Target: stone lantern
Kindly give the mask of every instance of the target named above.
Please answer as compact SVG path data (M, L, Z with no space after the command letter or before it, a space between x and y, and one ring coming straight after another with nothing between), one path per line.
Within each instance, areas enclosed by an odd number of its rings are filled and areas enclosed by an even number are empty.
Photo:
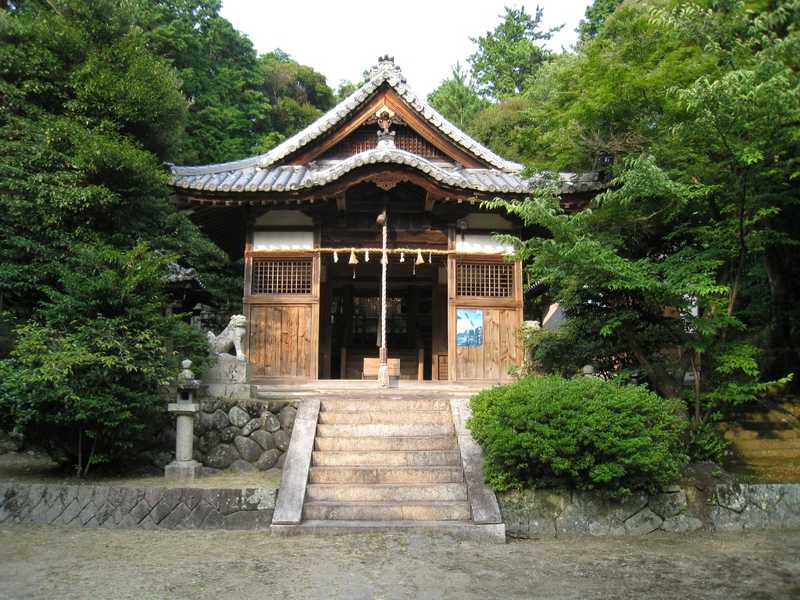
M195 416L199 409L199 405L193 402L193 396L200 384L190 369L192 364L191 360L185 359L182 363L182 369L177 380L177 395L176 402L168 404L168 411L177 415L176 434L176 446L175 459L165 467L165 476L168 481L190 481L200 476L201 464L193 459L193 432Z

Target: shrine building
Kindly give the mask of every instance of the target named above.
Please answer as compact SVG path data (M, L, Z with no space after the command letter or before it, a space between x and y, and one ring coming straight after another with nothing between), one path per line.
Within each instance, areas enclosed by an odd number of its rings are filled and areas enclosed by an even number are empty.
M493 382L509 380L509 370L523 360L519 332L523 319L523 265L511 258L512 247L495 240L493 233L523 234L522 223L502 212L482 209L482 201L495 198L524 199L538 182L522 175L523 165L502 158L454 126L411 91L394 60L383 56L360 88L306 128L264 154L226 163L197 166L172 166L171 184L177 204L193 209L193 217L229 254L245 256L243 310L247 320L248 381L254 384L306 382L322 379L375 379L381 342L383 222L386 226L385 336L390 376L421 381ZM563 202L579 203L600 186L595 175L560 174Z

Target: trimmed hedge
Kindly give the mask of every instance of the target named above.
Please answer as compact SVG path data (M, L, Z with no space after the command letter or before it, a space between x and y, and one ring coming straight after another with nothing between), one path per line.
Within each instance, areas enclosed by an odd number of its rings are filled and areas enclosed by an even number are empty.
M682 439L687 421L680 415L681 401L663 399L643 386L620 385L592 377L564 378L552 375L529 377L511 384L485 390L471 399L472 417L467 424L486 454L485 475L488 483L498 491L531 487L562 485L581 490L595 490L610 498L623 497L635 492L656 492L679 477L688 460Z

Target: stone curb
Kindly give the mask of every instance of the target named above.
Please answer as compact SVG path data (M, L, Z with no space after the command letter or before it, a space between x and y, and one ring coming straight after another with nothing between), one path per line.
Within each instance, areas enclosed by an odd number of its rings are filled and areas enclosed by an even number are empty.
M478 524L503 524L503 518L494 492L485 484L483 476L483 466L484 460L483 453L480 447L475 441L466 426L466 422L471 415L468 398L452 398L450 402L452 417L456 433L472 516L472 522Z
M293 525L301 522L307 482L320 408L320 400L316 398L302 401L298 409L285 462L274 515L274 524L279 525Z

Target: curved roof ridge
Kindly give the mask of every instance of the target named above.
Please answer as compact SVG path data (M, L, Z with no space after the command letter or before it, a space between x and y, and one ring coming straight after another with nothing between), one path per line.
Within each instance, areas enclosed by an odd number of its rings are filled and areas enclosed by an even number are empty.
M306 127L267 152L240 160L196 166L171 166L172 174L182 176L210 174L234 170L260 167L267 168L313 141L340 123L363 103L382 83L387 83L428 122L457 145L502 171L517 173L522 171L524 165L504 159L487 148L459 129L433 108L413 93L406 83L406 79L392 57L384 56L379 58L378 64L370 69L367 80L362 86Z

